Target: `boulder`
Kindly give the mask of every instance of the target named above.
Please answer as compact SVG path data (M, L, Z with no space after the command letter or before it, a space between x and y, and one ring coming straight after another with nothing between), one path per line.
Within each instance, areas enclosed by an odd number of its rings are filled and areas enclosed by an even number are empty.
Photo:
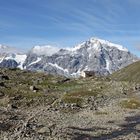
M37 92L39 89L34 86L30 86L30 88L29 89L34 92Z

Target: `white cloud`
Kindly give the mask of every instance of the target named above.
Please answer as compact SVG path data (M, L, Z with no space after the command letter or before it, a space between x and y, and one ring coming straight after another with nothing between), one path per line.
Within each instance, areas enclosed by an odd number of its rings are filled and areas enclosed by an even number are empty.
M38 55L43 55L50 56L56 53L61 49L56 47L55 47L48 45L46 46L35 46L32 50L32 52Z

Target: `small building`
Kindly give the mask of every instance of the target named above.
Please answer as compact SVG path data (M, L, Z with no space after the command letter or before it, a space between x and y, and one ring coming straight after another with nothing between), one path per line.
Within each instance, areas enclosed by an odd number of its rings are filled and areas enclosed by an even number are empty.
M82 71L81 74L81 76L85 78L86 77L94 77L95 76L95 72L93 71Z

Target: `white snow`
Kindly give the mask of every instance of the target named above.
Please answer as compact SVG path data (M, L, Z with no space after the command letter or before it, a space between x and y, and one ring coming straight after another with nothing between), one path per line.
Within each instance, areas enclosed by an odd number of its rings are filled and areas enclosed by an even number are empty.
M0 60L0 64L4 59L4 57L1 57Z
M3 45L0 44L0 52L1 58L0 59L0 63L5 59L6 60L10 59L14 60L19 64L18 68L23 69L23 63L26 61L24 60L28 57L24 54L20 54L18 49L11 47Z
M46 45L48 46L37 46L33 47L32 52L33 53L37 54L38 55L43 55L50 56L56 53L60 50L60 48L49 46L51 45Z
M98 42L94 44L93 45L93 46L96 51L100 51L101 50L100 45L100 43Z
M85 42L84 42L80 44L79 44L76 46L72 48L66 48L67 50L72 51L72 52L77 50L83 47L84 47Z
M92 38L91 37L90 42L94 43L97 42L101 42L99 43L103 44L107 46L114 47L122 51L127 51L129 50L125 48L121 45L115 44L110 42L106 40L101 39L94 37L96 38Z
M27 57L27 55L23 54L10 54L12 55L8 55L10 56L3 58L7 60L10 59L14 60L19 64L18 68L23 69L23 64L25 61Z
M61 67L57 65L59 64L54 63L56 64L51 63L47 63L50 65L54 67L56 67L56 68L68 73L68 69L64 69Z
M70 74L71 76L76 78L77 77L81 76L81 72L77 71L79 72L77 72Z
M90 48L94 48L96 52L97 51L100 51L101 47L100 49L101 44L102 46L103 44L105 49L107 48L105 46L107 46L111 48L114 47L122 51L127 51L128 53L128 50L121 45L115 44L105 40L94 37L95 38L92 38L89 40L89 44L88 44ZM80 48L85 47L86 43L88 43L87 41L84 42L78 45L73 48L66 48L66 50L73 52L75 52L80 49Z
M37 60L29 64L28 66L38 63L40 60L41 62L41 58L39 57L38 56Z
M106 68L109 72L110 70L110 63L108 59L106 59Z

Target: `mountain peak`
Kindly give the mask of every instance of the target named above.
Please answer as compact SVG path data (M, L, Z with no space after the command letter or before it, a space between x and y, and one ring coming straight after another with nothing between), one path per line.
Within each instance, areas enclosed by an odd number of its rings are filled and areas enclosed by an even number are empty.
M90 39L86 41L81 43L82 44L79 44L76 46L72 48L67 49L71 51L76 51L86 46L92 47L96 49L94 50L100 50L101 46L105 48L105 49L109 47L110 48L115 48L121 51L125 51L128 52L128 49L122 46L123 45L116 44L106 40L101 39L96 37L94 37L90 38Z
M99 43L105 46L106 48L106 46L113 47L114 47L122 51L127 51L128 53L128 49L122 46L123 45L116 44L106 40L101 39L96 37L91 37L93 38L90 38L89 42L92 43Z

